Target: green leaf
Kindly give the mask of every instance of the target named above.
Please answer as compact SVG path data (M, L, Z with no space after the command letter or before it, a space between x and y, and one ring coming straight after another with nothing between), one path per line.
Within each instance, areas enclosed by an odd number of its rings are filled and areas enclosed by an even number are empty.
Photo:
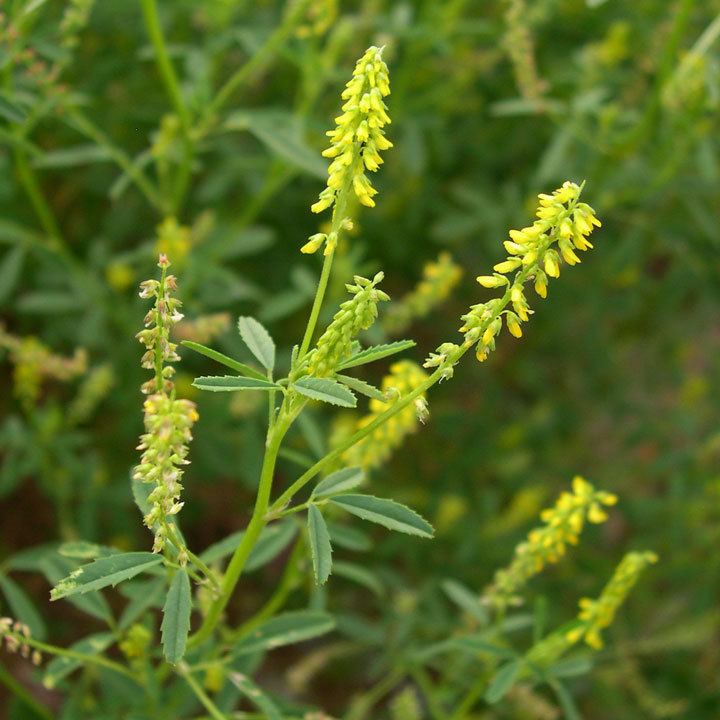
M22 247L15 247L7 253L0 264L0 305L4 303L14 292L21 275L25 257L25 249Z
M146 483L139 479L131 478L131 488L134 501L141 513L143 517L149 513L151 509L151 505L148 499L152 488L150 483Z
M101 162L113 161L113 154L105 147L94 144L85 144L44 153L33 161L33 166L37 168L65 168Z
M583 675L588 673L592 670L594 663L590 657L577 657L562 660L550 666L547 670L547 674L559 678L574 677Z
M279 555L296 535L297 527L295 523L291 521L276 523L265 528L258 541L250 554L245 566L245 572L251 572L267 564Z
M226 355L203 345L192 341L184 340L180 344L185 347L213 360L245 376L262 380L266 380L265 376L257 370Z
M325 378L320 378L304 377L294 383L292 387L301 394L312 399L343 407L356 407L357 403L355 395L347 388L341 384L333 380Z
M58 553L65 557L83 560L92 560L101 557L105 557L119 553L119 550L109 547L85 541L74 541L61 544L58 549Z
M490 704L494 704L503 698L512 687L516 680L522 664L520 660L513 660L500 667L500 668L490 683L485 695L485 700Z
M487 654L501 658L516 658L517 654L510 649L490 642L486 639L487 633L452 638L430 645L413 653L413 659L420 662L424 662L437 655L449 652L455 653L460 652L476 657L480 654Z
M16 103L8 99L4 92L0 97L0 116L9 122L19 124L24 122L27 116L27 114L23 108Z
M144 552L131 552L98 559L91 563L80 567L58 583L51 593L51 600L55 600L81 593L85 593L103 588L110 585L114 586L123 581L131 578L161 563L162 557L152 553Z
M357 564L348 562L336 561L333 566L334 574L361 585L367 588L379 597L383 596L385 591L382 583L376 575L365 568Z
M387 344L373 346L360 351L338 366L339 370L347 369L372 362L398 353L415 346L415 342L411 340L403 340Z
M0 574L0 587L14 616L29 627L31 632L32 636L39 640L43 640L46 636L46 627L43 619L28 596L22 588L10 578L4 575Z
M214 392L230 392L246 390L261 390L266 391L283 389L278 385L269 381L250 377L234 376L229 376L204 376L196 378L191 385L199 389Z
M169 589L163 609L163 618L161 626L163 653L166 660L172 664L177 664L184 655L189 631L192 606L191 587L187 570L183 568L176 572Z
M442 589L453 602L483 625L488 624L489 620L488 614L485 608L479 601L477 595L459 582L449 579L442 582Z
M328 530L321 512L315 505L309 505L307 516L307 527L313 568L316 584L321 585L325 583L332 571L332 549Z
M265 622L239 643L235 648L233 653L235 657L293 644L323 635L333 630L335 626L334 618L326 612L314 610L301 610L303 611L288 612L277 616Z
M356 528L347 526L332 522L327 522L332 542L336 545L351 551L360 552L369 550L372 546L372 542L369 536Z
M166 581L164 577L160 577L147 581L136 581L133 583L128 583L123 586L123 590L126 592L131 589L134 591L122 613L118 622L118 630L124 630L130 627L147 610L152 607L160 607L166 585Z
M91 592L86 594L67 597L66 600L83 612L107 623L113 625L113 614L105 597L100 592ZM77 570L76 563L60 555L56 551L38 559L37 568L46 578L51 585L56 585L69 573ZM17 566L19 570L24 563L21 558ZM16 563L20 556L15 556ZM24 559L28 559L26 554ZM37 549L31 549L31 552Z
M336 378L353 390L354 390L370 398L386 402L387 400L386 396L376 387L360 379L340 374L336 374Z
M564 714L565 720L582 720L581 714L577 708L572 697L563 684L556 680L551 680L549 683L555 693Z
M272 371L275 363L275 345L270 335L263 325L255 319L251 317L241 316L238 320L238 329L242 339L255 357L267 370Z
M82 661L74 658L59 657L52 660L46 667L42 682L44 687L48 689L54 689L59 681L82 666ZM105 651L115 639L113 632L92 634L71 645L69 650L87 655L97 655Z
M282 716L273 701L246 675L236 672L232 672L228 677L231 682L247 699L261 711L263 717L267 720L282 720Z
M321 159L317 151L308 145L303 137L302 126L297 117L286 111L277 109L262 109L251 111L241 111L233 113L226 119L225 126L231 130L245 130L251 133L272 152L293 166L320 179L327 179L327 164Z
M311 497L316 498L326 497L334 494L346 492L355 488L364 482L365 476L363 469L359 467L352 467L339 470L332 473L318 483L312 491Z
M391 530L427 538L431 538L434 533L433 527L415 511L403 505L391 500L368 495L354 494L332 497L330 501L343 509L365 520L379 524Z

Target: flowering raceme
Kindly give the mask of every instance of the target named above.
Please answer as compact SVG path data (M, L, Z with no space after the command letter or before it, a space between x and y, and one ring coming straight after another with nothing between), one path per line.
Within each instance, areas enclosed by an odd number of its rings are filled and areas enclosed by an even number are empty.
M362 204L372 208L375 204L373 197L376 193L365 171L375 172L383 162L380 152L391 148L392 144L385 136L383 128L391 122L383 98L390 94L388 69L382 58L382 49L373 46L358 60L352 77L341 96L345 102L342 107L342 114L335 119L336 128L327 132L332 144L322 153L325 157L333 159L328 169L327 187L321 192L318 201L311 206L313 212L318 213L334 205L339 221L344 219L348 194L351 189ZM330 245L333 239L318 233L301 249L307 253L315 252L327 238Z
M580 611L578 617L580 624L567 633L567 639L571 642L576 642L582 638L589 645L595 649L601 649L603 644L600 632L611 625L618 610L637 581L641 573L648 565L657 562L657 555L652 552L631 552L624 557L598 599L583 598L579 601Z
M346 285L347 290L354 296L341 304L331 323L318 340L316 348L307 355L307 372L315 377L326 377L332 374L340 363L349 357L352 351L352 343L362 330L369 328L378 316L377 306L380 301L389 301L389 296L376 287L383 279L383 273L379 273L371 280L355 275L353 284Z
M154 553L163 551L171 517L178 513L184 503L180 502L182 467L187 464L188 444L192 439L191 428L198 419L195 403L174 397L174 386L170 379L174 373L174 367L165 364L179 359L176 353L176 345L169 340L171 327L183 318L178 309L181 302L171 295L177 286L174 276L166 274L170 263L162 254L158 264L162 271L161 279L144 281L141 285L140 297L156 299L154 305L145 318L145 329L136 335L146 349L142 359L142 366L155 372L154 378L143 385L143 392L149 395L144 404L144 420L145 432L137 449L142 451L141 463L134 470L133 479L155 485L147 498L152 507L143 520L155 534Z
M592 523L602 523L608 518L602 506L611 506L617 502L616 496L608 492L596 490L591 483L576 475L572 484L572 493L563 491L554 507L543 510L540 517L546 525L532 530L525 541L516 548L514 558L509 566L497 572L492 585L486 593L486 600L501 607L514 599L514 595L532 577L540 572L547 564L556 563L565 553L567 544L576 545L585 523L586 519Z
M547 295L548 277L559 278L561 261L573 266L581 261L575 251L584 251L593 247L587 239L594 228L601 225L590 206L578 201L582 188L576 184L568 181L552 193L539 195L539 205L534 223L520 230L511 230L504 246L508 253L507 259L494 265L494 275L480 276L476 280L485 288L505 288L504 296L471 306L470 311L461 317L464 323L460 330L464 335L463 346L445 342L426 360L425 367L442 367L451 376L453 366L466 349L475 346L477 359L482 362L495 347L495 340L502 328L504 315L506 327L512 335L518 338L522 336L522 323L527 322L532 311L525 295L525 283L532 280L537 294L544 299Z

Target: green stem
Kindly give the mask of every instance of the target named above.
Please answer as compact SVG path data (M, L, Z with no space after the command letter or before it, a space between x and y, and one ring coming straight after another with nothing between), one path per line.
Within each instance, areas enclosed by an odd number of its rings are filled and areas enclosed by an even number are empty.
M206 579L212 583L213 587L219 590L219 581L215 572L203 561L188 548L179 537L175 527L172 523L167 523L165 526L168 537L178 551L185 551L189 561L198 569L202 572Z
M410 675L415 681L421 691L426 702L432 719L435 720L447 720L448 716L439 703L437 699L437 694L430 679L421 667L417 667L410 670Z
M412 403L418 397L425 392L443 377L445 371L440 367L423 383L361 429L301 475L272 505L269 512L272 515L283 510L295 494L324 469L330 465L352 446L369 435L378 427ZM464 348L463 354L468 349Z
M404 676L403 671L395 670L385 676L375 685L353 703L350 710L346 716L346 720L363 720L374 706L398 684Z
M302 359L306 353L310 345L314 332L322 305L329 280L334 256L334 249L324 256L323 266L311 312L298 356L298 361Z
M141 686L142 683L131 671L122 665L106 658L100 655L90 655L75 651L70 649L62 648L38 641L31 637L27 638L17 633L10 633L22 644L24 644L43 653L77 660L84 664L93 664L110 670L129 678Z
M258 612L238 627L230 636L233 645L247 636L266 620L273 616L285 603L288 596L297 585L300 561L304 551L304 543L301 537L296 542L288 560L278 586L273 594Z
M183 132L184 144L183 158L176 181L174 191L174 196L170 202L175 212L181 205L188 187L192 164L194 150L192 138L192 121L189 110L182 95L179 82L168 52L159 16L156 0L141 0L147 31L154 48L156 61L167 92L180 120Z
M184 679L199 701L214 720L227 720L227 716L221 712L204 691L197 681L193 677L184 663L180 663L177 669L178 674Z
M473 707L483 694L487 685L487 678L480 676L473 684L470 689L454 712L450 716L449 720L462 720L471 711Z
M36 176L27 159L26 151L18 146L15 151L15 163L18 176L30 200L34 210L43 229L51 239L54 245L64 246L60 229L53 212L43 194Z
M285 434L294 418L281 416L268 434L266 447L256 501L251 518L242 538L232 557L222 580L219 597L213 602L199 630L189 639L188 644L194 646L206 640L212 633L219 621L222 613L227 605L238 582L247 560L261 533L268 521L266 517L271 494L273 477L279 449Z
M182 95L176 74L168 53L160 21L156 0L140 0L144 16L147 31L154 48L157 65L169 96L184 129L187 133L191 125L190 115Z

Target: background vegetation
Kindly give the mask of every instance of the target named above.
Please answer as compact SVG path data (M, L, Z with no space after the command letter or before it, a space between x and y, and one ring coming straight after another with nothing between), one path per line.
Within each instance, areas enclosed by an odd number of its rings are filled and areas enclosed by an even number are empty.
M395 144L377 181L379 207L363 216L349 253L337 259L331 291L337 301L351 272L385 270L389 295L399 299L417 283L427 262L448 250L465 273L449 300L412 326L418 360L449 336L465 307L479 297L474 277L499 260L506 228L524 226L539 193L570 179L587 182L586 197L604 223L586 263L554 284L519 344L505 337L483 368L469 362L430 395L431 420L372 479L372 488L411 503L438 527L435 542L383 536L368 563L385 588L381 596L340 577L326 590L328 604L345 612L342 630L313 664L290 651L264 666L271 687L290 681L307 702L339 714L350 696L371 685L387 668L343 651L359 638L401 652L408 633L449 623L453 612L439 586L449 576L480 590L507 560L538 515L578 472L620 497L619 507L566 561L533 582L532 596L545 600L552 626L574 615L578 596L595 593L625 550L651 548L661 556L624 608L591 675L572 681L577 705L585 718L716 718L720 704L720 559L719 388L720 4L717 0L496 0L489 2L411 0L254 0L162 0L160 18L179 84L158 70L142 2L123 0L6 0L0 4L0 299L3 314L0 408L2 566L35 602L54 641L67 645L96 627L72 608L47 605L48 583L12 558L33 545L81 538L132 549L149 543L127 487L141 425L137 332L145 310L135 286L153 273L158 249L170 254L188 319L217 316L186 328L187 336L243 356L234 325L238 314L256 315L281 339L301 333L316 280L298 249L319 226L307 208L324 183L325 165L319 154L349 68L368 44L383 45L392 76L390 136ZM189 381L211 365L185 352L178 382L182 394L199 402L200 416L186 480L185 531L195 546L203 547L243 526L252 499L262 447L262 420L252 403L196 394ZM477 717L559 718L553 698L519 693L508 706ZM272 563L251 577L234 613L257 607L278 579ZM330 429L320 412L296 437L297 452L313 455ZM52 705L56 697L31 681L28 665L4 655L2 664ZM23 705L7 696L6 717L28 718ZM296 474L291 458L278 470L281 484Z

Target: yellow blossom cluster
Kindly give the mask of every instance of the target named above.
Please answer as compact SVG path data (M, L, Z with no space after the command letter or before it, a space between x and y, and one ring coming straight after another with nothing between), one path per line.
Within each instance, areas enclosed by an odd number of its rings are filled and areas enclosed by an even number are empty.
M445 342L426 361L425 366L445 368L448 378L452 373L452 367L466 349L475 346L477 359L482 362L495 347L495 340L503 326L503 318L509 332L516 337L522 337L522 323L527 322L533 312L525 295L525 283L533 280L535 292L542 298L546 298L548 277L559 278L561 261L573 266L581 261L576 251L584 251L592 247L587 238L596 226L601 224L590 205L579 201L582 187L568 181L552 193L539 195L539 206L533 224L520 230L511 230L504 245L509 257L494 266L494 274L476 278L479 284L487 288L506 288L501 297L471 306L470 311L462 316L463 324L460 330L464 335L463 346Z
M601 523L608 518L602 506L611 506L618 500L614 494L594 489L593 485L577 475L572 481L572 492L562 492L554 507L543 510L540 516L545 525L534 529L529 533L526 541L516 547L514 557L509 566L498 571L495 576L492 585L486 593L486 599L491 603L502 607L513 601L518 590L524 586L528 580L540 572L547 564L556 563L565 553L567 545L576 545L586 520L592 523Z
M580 623L567 633L566 637L572 643L582 639L594 649L601 649L603 644L600 632L611 625L618 609L622 604L630 591L634 586L643 570L649 565L657 562L657 556L654 552L631 552L626 554L616 569L612 577L597 599L582 598L579 602L580 610L578 617Z
M413 320L423 318L446 299L459 282L462 275L462 270L453 260L450 254L446 252L442 252L435 261L428 262L424 267L422 279L412 291L406 295L398 302L391 305L384 318L383 326L389 333L398 334L408 327Z
M327 185L311 209L316 214L334 205L340 192L352 189L360 202L369 207L376 205L372 197L377 193L364 171L375 172L383 161L379 153L392 147L392 143L385 137L383 127L391 122L383 98L390 94L388 69L382 58L382 49L373 46L358 60L352 77L341 96L345 102L342 108L342 114L335 119L336 129L327 132L332 145L322 153L333 160L328 169L329 175Z
M423 393L416 401L390 418L361 441L350 448L343 454L343 459L346 464L371 469L379 466L387 460L394 450L400 446L407 436L415 432L427 416L427 404ZM391 365L389 374L383 378L381 389L388 400L371 399L369 407L371 412L356 422L353 432L365 427L394 404L414 390L426 380L428 375L418 364L408 360L401 360Z

